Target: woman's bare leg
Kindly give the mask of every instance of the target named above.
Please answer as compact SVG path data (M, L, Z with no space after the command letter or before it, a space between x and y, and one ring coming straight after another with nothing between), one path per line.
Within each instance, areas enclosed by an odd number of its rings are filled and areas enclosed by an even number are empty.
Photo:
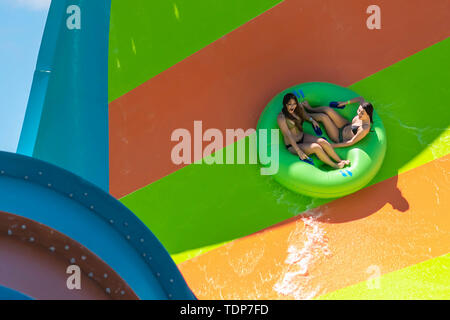
M347 165L351 163L349 160L342 160L328 141L325 139L317 137L307 134L305 134L305 140L303 140L307 143L315 143L319 144L329 157L330 157L338 163L343 162Z
M323 113L312 113L311 116L312 116L314 120L323 124L327 133L327 134L335 143L339 142L339 129L336 125L327 114Z
M351 122L348 121L348 120L343 117L337 112L334 109L327 106L323 106L321 107L317 107L311 108L315 111L312 115L314 119L314 113L323 113L327 115L334 123L337 128L341 128Z
M339 163L339 162L343 161L335 151L333 147L331 146L329 142L324 139L320 138L317 142L328 155L334 160Z
M330 166L336 169L340 169L344 167L346 165L342 161L337 164L333 162L327 154L318 143L301 143L303 144L299 144L299 146L307 155L316 154L316 155L321 161Z

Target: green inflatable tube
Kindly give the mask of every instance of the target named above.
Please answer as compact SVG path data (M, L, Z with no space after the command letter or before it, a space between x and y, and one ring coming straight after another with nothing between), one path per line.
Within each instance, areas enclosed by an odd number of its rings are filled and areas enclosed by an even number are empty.
M277 95L271 100L262 113L257 126L258 142L258 148L267 148L266 153L270 155L272 147L279 150L279 169L274 175L275 180L292 191L312 197L323 198L335 198L350 194L362 188L372 180L381 167L386 151L386 136L384 127L381 119L375 110L373 114L373 122L370 133L362 140L351 147L334 149L342 159L350 159L351 165L341 169L334 169L321 162L316 156L312 156L314 166L299 160L297 156L292 154L286 149L281 131L279 131L279 139L271 141L270 129L279 129L277 122L277 116L282 108L282 101L285 94L290 92L300 95L299 103L303 95L312 107L329 105L330 101L346 101L361 96L351 90L334 84L318 82L311 82L298 85L287 89ZM336 111L350 121L356 114L359 103L354 103ZM304 122L303 126L304 132L316 136L312 126L309 122ZM261 142L261 129L267 129L267 147ZM329 142L333 141L326 135L326 130L322 127L323 137L327 138ZM266 167L272 164L261 164ZM258 150L260 156L262 150Z

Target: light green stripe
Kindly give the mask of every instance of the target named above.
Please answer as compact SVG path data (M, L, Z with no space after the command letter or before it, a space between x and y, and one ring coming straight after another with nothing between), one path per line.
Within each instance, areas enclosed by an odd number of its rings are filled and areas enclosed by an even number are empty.
M277 4L282 0L152 0L112 0L109 55L109 101L112 101L206 46Z
M290 192L274 181L272 177L260 176L259 165L190 165L121 199L155 234L171 254L179 253L236 239L287 219L297 214L331 201L307 197ZM373 183L387 179L401 172L440 157L448 153L448 105L445 101L450 101L450 92L446 87L450 80L448 71L450 67L450 41L446 40L425 50L366 79L351 86L353 90L360 93L373 102L385 125L388 142L388 148L383 166ZM237 148L236 144L224 149L233 148ZM419 128L410 130L411 126Z
M450 299L450 254L445 255L399 270L341 289L319 297L320 300L350 300L357 299L368 300L385 299L392 300L397 299L401 300L420 299Z
M228 243L230 243L230 241L229 241L221 243L192 250L189 250L181 253L175 254L171 256L175 263L178 264L185 261L193 258L202 254L220 247Z

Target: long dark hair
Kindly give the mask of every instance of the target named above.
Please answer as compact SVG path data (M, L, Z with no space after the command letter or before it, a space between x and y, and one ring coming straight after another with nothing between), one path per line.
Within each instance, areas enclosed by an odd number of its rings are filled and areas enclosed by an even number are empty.
M373 113L374 109L372 104L369 102L364 102L361 106L366 112L369 116L370 120L370 123L373 124Z
M303 118L301 114L300 107L297 97L292 93L288 93L284 96L283 101L283 105L282 112L285 116L287 118L293 121L297 124L299 124L299 121L299 120L292 115L288 110L286 106L291 99L292 99L296 102L297 106L294 111L299 117L301 119L300 121L303 121Z

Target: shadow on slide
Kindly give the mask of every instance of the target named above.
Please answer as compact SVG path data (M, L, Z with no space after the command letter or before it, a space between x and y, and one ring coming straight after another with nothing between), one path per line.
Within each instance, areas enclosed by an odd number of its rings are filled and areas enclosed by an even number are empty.
M407 212L410 206L406 198L404 198L401 191L397 186L398 175L382 182L381 185L370 186L356 193L334 201L332 206L325 205L326 210L322 210L326 212L316 220L328 223L344 223L365 218L375 213L388 204L392 206L392 209L400 213ZM312 211L321 210L320 207Z

